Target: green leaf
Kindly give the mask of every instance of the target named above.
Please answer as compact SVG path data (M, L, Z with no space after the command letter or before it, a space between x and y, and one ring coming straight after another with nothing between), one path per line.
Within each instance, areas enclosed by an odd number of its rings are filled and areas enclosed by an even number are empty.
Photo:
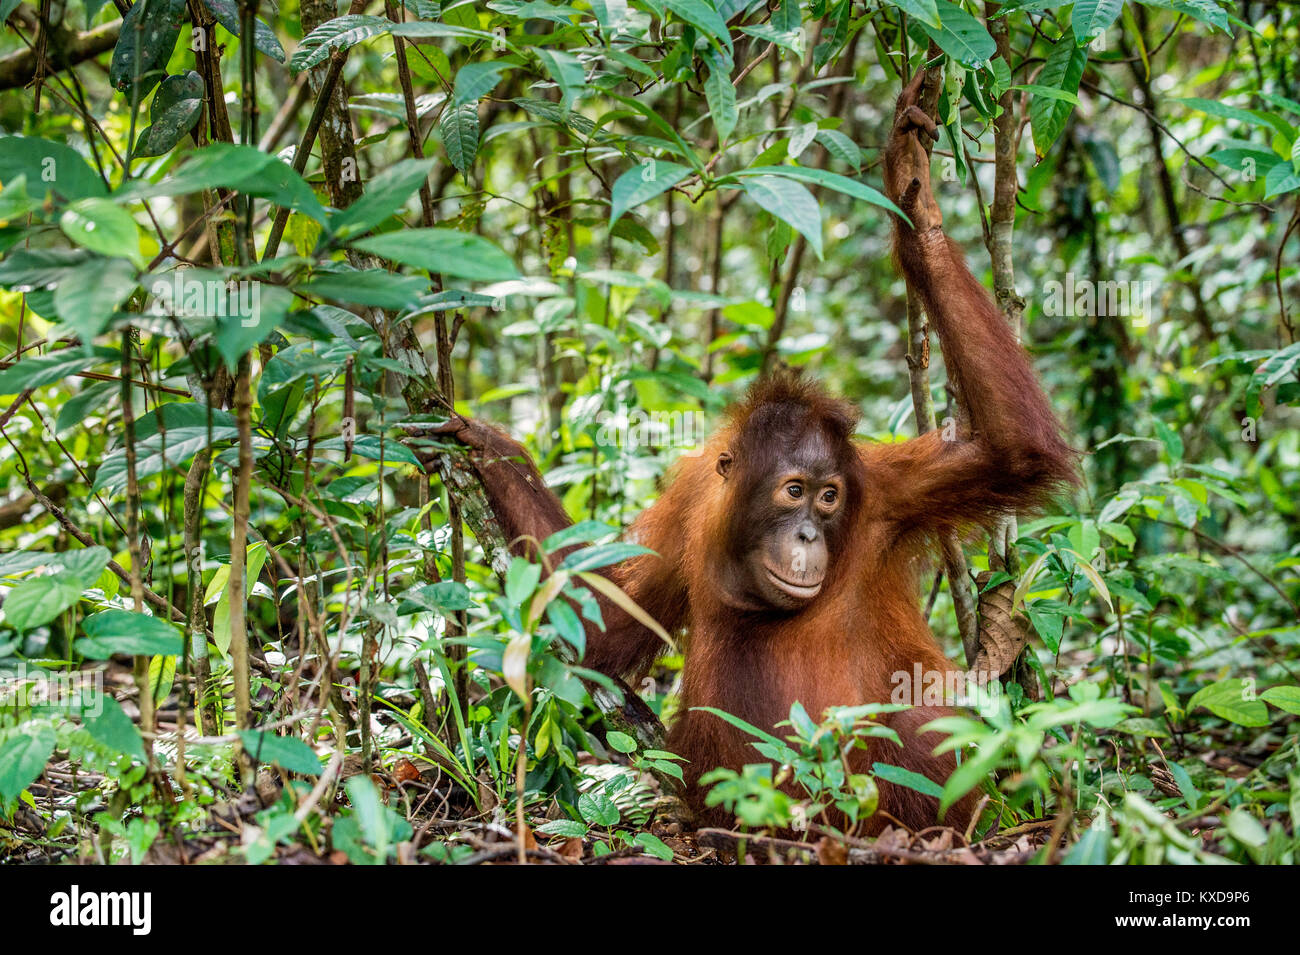
M634 838L634 844L643 847L647 854L664 861L672 861L674 854L672 850L656 836L649 832L641 831Z
M860 168L862 163L862 152L853 140L837 130L819 129L814 139L828 150L830 154L852 166L855 170Z
M928 796L940 798L943 791L940 785L927 777L918 773L894 765L877 762L872 765L872 771L877 779L910 789Z
M481 98L491 92L497 85L505 72L515 68L517 64L504 60L470 62L458 70L455 78L452 105L456 107L474 104Z
M1268 841L1268 834L1264 827L1245 807L1240 806L1232 810L1226 821L1226 828L1233 838L1244 845L1255 848L1262 848Z
M414 21L397 24L383 17L363 15L344 15L326 22L305 36L289 62L290 72L297 73L323 62L334 48L346 50L367 39L383 34L414 38L432 38L451 37L501 42L509 49L515 49L511 43L489 32L446 23Z
M611 188L611 225L629 210L670 189L691 173L690 168L666 161L649 159L621 174Z
M81 155L67 145L39 138L14 135L0 137L0 182L7 186L20 177L25 178L28 194L42 199L48 190L65 199L75 199L107 195L108 190L104 182Z
M401 463L421 467L419 460L411 450L395 438L390 437L382 442L382 455L379 435L367 434L358 434L353 440L352 450L355 454L375 460L383 459L387 464ZM342 451L346 449L346 441L340 437L325 440L317 443L316 447L323 450L337 450Z
M230 565L226 564L220 567L209 583L205 596L205 605L215 597L216 603L213 614L213 643L223 655L228 654L232 636L230 617L232 593L229 585ZM243 598L246 603L268 555L265 542L258 541L247 545L245 552L244 593Z
M1076 0L1071 17L1071 26L1080 46L1089 43L1106 30L1116 19L1124 7L1124 0Z
M129 213L107 198L88 198L74 201L58 220L61 229L75 244L107 256L124 256L143 269L144 263L140 252L138 231L134 220Z
M901 210L879 191L854 179L821 169L790 165L754 166L735 172L731 176L742 179L751 176L778 176L813 183L861 200L901 215Z
M620 812L611 798L603 793L583 793L579 796L577 805L580 814L589 824L606 828L612 827L618 823L620 818Z
M95 741L115 752L128 755L143 764L146 757L140 732L115 699L107 694L101 692L84 704L81 713L82 725Z
M1075 43L1072 35L1067 34L1055 43L1038 78L1038 85L1076 95L1087 59L1087 49ZM1059 136L1073 108L1073 103L1062 99L1049 97L1037 93L1030 100L1030 117L1036 154L1041 159Z
M197 123L202 112L205 91L202 77L196 71L189 71L184 75L166 77L151 101L150 115L151 125L140 133L132 158L163 155L172 149Z
M1108 859L1108 851L1110 840L1110 829L1105 817L1105 811L1103 807L1094 823L1083 834L1062 861L1062 865L1105 865Z
M549 554L572 545L589 543L603 537L618 534L618 529L598 521L585 520L553 533L542 542L542 550Z
M179 468L201 450L209 446L209 433L205 424L167 429L165 433L155 433L137 440L137 479L142 480L161 473L168 468ZM95 476L91 490L115 492L125 487L127 462L124 448L119 448L103 460ZM212 445L236 438L239 432L235 426L214 421L211 436Z
M0 395L12 395L27 389L39 388L86 370L92 365L109 362L120 362L120 351L99 346L91 348L67 348L41 356L24 358L0 373Z
M615 731L610 731L607 735L606 741L611 749L617 752L627 754L634 753L637 748L637 743L635 739L627 734Z
M935 0L889 0L892 4L917 20L933 28L940 28L941 24L939 13L936 5Z
M784 176L768 175L758 175L742 179L742 188L759 207L788 224L806 238L818 258L822 259L822 225L820 208L811 193L804 187Z
M22 582L5 597L3 608L5 622L21 632L49 622L77 602L84 588L80 577L65 573L59 573L29 579Z
M923 19L918 20L923 30L942 50L962 65L971 68L981 67L996 55L996 43L979 20L949 0L934 0L940 21L939 27L932 26Z
M103 412L109 400L115 398L121 391L116 382L99 382L82 388L81 392L65 402L59 410L59 417L55 422L55 434L61 434L74 425L85 426L87 417L96 412Z
M691 709L710 713L762 741L778 747L789 748L783 741L740 718L720 709L706 706L698 706Z
M86 636L77 642L77 649L86 657L92 659L107 659L115 654L136 655L180 655L182 647L181 635L175 627L158 618L119 609L109 609L87 617L81 624Z
M236 0L200 0L228 32L239 38L242 24L242 7ZM273 30L258 18L254 27L254 46L260 51L281 63L285 63L285 52Z
M15 799L33 782L40 776L53 753L56 741L53 728L47 724L37 724L30 727L25 734L12 736L0 748L0 797L7 801Z
M393 22L383 17L364 15L347 15L334 18L322 24L303 38L289 62L289 68L292 73L298 73L324 61L335 48L346 50L368 38L389 32L393 26Z
M440 133L444 150L453 166L463 174L471 167L476 157L479 145L480 126L477 107L473 103L462 106L445 108L440 120Z
M575 820L565 819L556 819L537 827L534 831L538 833L569 838L582 838L587 835L588 827L582 823Z
M546 618L562 639L574 647L580 660L585 654L585 629L575 610L566 601L561 600L548 603L546 611Z
M1255 727L1268 725L1269 719L1266 704L1261 700L1251 698L1250 686L1242 678L1226 678L1197 691L1189 701L1185 710L1189 713L1198 706L1204 706L1217 716L1242 726Z
M321 775L321 766L319 758L310 746L295 736L279 736L270 731L252 730L238 730L245 753L256 762L264 764L277 764L284 770L304 775L317 776Z
M341 240L365 232L401 210L407 201L426 181L435 161L429 160L404 159L386 169L367 183L363 195L350 206L333 216L329 224L330 232Z
M420 295L430 287L427 280L417 276L395 275L381 269L369 269L362 271L315 272L310 280L299 287L299 291L333 301L400 310L414 307L419 303ZM398 231L394 236L409 234Z
M519 606L534 592L540 580L542 568L539 564L534 564L520 557L515 557L512 561L507 573L505 583L505 596L507 601L514 606Z
M1173 11L1180 14L1185 14L1212 27L1220 29L1227 34L1231 34L1231 26L1228 14L1215 0L1138 0L1143 6Z
M1300 687L1287 685L1281 685L1267 689L1260 695L1260 699L1289 713L1300 715Z
M616 541L605 544L585 548L568 555L561 563L560 568L574 573L593 570L622 562L637 556L656 553L652 550L639 545Z
M704 87L709 110L718 134L718 143L724 143L735 129L738 119L738 112L736 92L730 77L730 65L728 60L715 50L709 49L705 55L708 71L704 81Z
M1270 168L1265 177L1265 199L1293 192L1300 188L1300 176L1293 167L1283 162L1280 162Z
M663 0L663 5L681 19L698 28L707 37L725 49L729 55L733 53L732 43L726 23L713 4L707 0Z
M164 77L167 63L175 47L186 12L186 0L137 0L123 17L119 38L114 50L109 71L109 84L125 95L128 103L141 101Z
M327 215L312 189L293 168L272 154L265 153L251 146L214 143L189 154L171 176L155 183L135 179L115 192L113 198L118 201L193 194L207 189L224 188L271 200L276 204L301 212L318 222L326 223Z
M103 330L119 306L128 299L138 285L136 268L124 258L107 258L96 256L81 266L79 280L61 282L55 287L54 302L62 323L72 329L82 341L90 341Z
M571 109L579 96L586 88L585 70L577 56L567 52L546 48L538 48L536 52L547 72L556 83L561 93L561 103L565 109Z
M508 255L492 242L474 234L446 228L423 228L394 231L351 243L353 247L387 260L444 275L479 281L494 281L517 278L520 273Z

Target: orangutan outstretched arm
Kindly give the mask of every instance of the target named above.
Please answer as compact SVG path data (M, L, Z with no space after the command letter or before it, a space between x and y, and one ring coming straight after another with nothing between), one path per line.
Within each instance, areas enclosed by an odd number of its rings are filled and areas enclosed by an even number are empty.
M559 499L548 487L526 449L506 434L477 420L456 417L438 431L466 445L494 513L502 525L515 555L534 556L537 543L572 524ZM658 504L649 508L633 525L630 532L635 541L657 553L638 556L602 571L670 634L684 624L688 609L685 583L680 572L683 536L678 527L656 518L668 508L664 501L672 492L671 487ZM586 624L587 647L583 665L606 674L638 682L656 657L666 649L661 638L612 601L597 594L605 629ZM560 551L554 559L561 560L570 549Z

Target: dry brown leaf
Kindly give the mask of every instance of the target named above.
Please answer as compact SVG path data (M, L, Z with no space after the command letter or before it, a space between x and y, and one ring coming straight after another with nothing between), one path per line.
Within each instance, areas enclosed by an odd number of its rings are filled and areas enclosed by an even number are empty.
M816 845L816 852L820 865L848 865L848 852L846 847L841 843L824 835Z
M524 848L530 850L534 850L538 848L538 844L532 829L525 824L523 831L524 839Z
M416 766L408 759L402 758L397 761L390 773L394 781L399 784L420 779L420 773Z
M992 572L985 571L977 575L979 627L979 649L972 668L975 672L1006 675L1027 643L1030 632L1028 621L1024 616L1013 612L1013 598L1016 584L1014 580L1007 580L988 590L983 589L992 577Z

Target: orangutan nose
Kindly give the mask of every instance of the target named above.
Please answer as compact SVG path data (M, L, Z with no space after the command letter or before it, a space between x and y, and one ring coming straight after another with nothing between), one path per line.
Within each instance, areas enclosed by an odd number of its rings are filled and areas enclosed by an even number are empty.
M797 533L799 539L805 542L812 542L817 539L818 533L815 527L811 521L804 521L799 527Z

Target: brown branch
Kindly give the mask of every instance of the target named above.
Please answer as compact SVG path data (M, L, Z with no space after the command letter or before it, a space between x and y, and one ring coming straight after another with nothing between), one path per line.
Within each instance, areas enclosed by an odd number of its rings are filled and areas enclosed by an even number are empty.
M75 33L56 25L46 33L47 45L44 52L45 76L77 65L113 49L120 35L122 21L118 20L88 31ZM24 87L35 79L41 59L36 48L29 48L0 58L0 90Z

